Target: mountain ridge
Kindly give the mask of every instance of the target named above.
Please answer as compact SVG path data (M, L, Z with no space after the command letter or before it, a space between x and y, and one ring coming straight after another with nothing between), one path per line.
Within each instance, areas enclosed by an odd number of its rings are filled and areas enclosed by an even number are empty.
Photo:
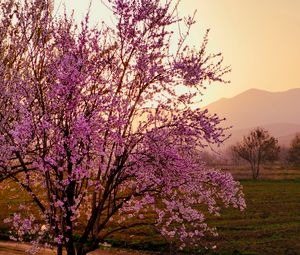
M286 137L291 137L295 134L300 132L300 88L293 88L285 91L273 92L252 88L241 93L231 98L223 98L204 107L212 114L216 113L221 118L227 119L223 122L223 126L233 126L233 128L228 131L233 135L224 143L228 146L236 142L249 132L252 129L259 126L269 130L271 134L277 138L286 136L285 141L285 145L291 141Z
M258 92L272 94L285 93L293 91L296 91L300 90L300 86L299 88L292 88L287 90L281 91L269 91L261 89L255 88L251 88L240 93L231 97L223 97L205 106L206 107L207 107L212 104L214 104L220 101L229 100L230 100L243 95L244 94L252 93L254 92Z

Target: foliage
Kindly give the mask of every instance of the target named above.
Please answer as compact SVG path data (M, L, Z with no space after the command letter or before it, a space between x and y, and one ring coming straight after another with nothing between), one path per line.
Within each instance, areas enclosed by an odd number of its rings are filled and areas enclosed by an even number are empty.
M194 21L192 17L185 19L186 33L180 35L177 51L170 52L170 44L173 37L172 26L183 22L175 15L177 6L168 0L163 4L158 0L111 0L106 3L116 17L116 25L113 29L104 25L100 28L89 28L89 13L79 26L69 16L57 17L53 15L51 2L38 0L16 1L1 1L0 48L0 180L9 179L19 184L32 199L40 211L40 215L33 215L31 206L24 206L21 213L16 213L5 221L14 229L18 239L30 236L37 242L52 236L60 255L64 246L69 254L84 254L97 248L100 241L112 233L131 226L130 218L140 218L139 224L144 224L144 214L151 210L157 216L154 225L166 239L174 240L183 247L186 243L197 244L207 234L215 234L215 229L204 223L208 214L218 215L222 205L243 209L245 205L240 185L230 174L207 168L198 157L199 151L210 144L219 144L226 138L220 125L221 119L205 110L191 110L193 99L202 91L204 82L223 81L222 76L230 70L222 67L222 58L220 54L210 55L206 54L207 34L199 51L185 45L185 40ZM178 88L184 88L185 93L177 94ZM110 227L111 222L118 222L116 227ZM201 211L195 207L202 203Z
M232 147L234 154L250 163L252 174L253 179L257 179L259 177L260 169L260 165L268 161L273 161L277 159L280 148L279 148L277 139L270 135L268 131L258 127L250 132L248 135L243 137L243 142L239 143Z
M296 165L300 166L300 135L298 134L297 134L292 141L290 147L288 151L287 160L288 162L293 164Z

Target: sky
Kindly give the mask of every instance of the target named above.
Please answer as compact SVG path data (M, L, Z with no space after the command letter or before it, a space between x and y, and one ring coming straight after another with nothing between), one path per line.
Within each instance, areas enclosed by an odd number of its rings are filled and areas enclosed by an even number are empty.
M231 81L231 84L212 83L204 93L201 104L203 106L224 97L229 98L249 89L254 88L271 91L283 91L300 86L300 0L181 0L179 7L179 15L191 14L196 10L196 23L193 28L188 43L196 46L200 45L206 29L210 28L208 51L212 53L222 52L225 64L231 66L233 71L224 78ZM76 20L82 18L89 5L89 0L54 0L57 8L60 2L65 3L67 10L74 9ZM104 8L100 0L93 0L91 7L91 21L95 23L104 20L109 23L112 19L108 10Z

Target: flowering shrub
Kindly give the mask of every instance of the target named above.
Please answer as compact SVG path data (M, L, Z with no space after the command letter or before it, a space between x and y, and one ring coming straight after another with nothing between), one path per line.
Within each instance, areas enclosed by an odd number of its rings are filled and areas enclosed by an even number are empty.
M204 82L223 81L222 76L230 70L222 67L222 58L220 54L206 55L207 34L199 51L185 46L185 39L194 20L190 16L186 23L186 34L181 34L176 52L170 52L170 43L173 36L172 25L182 21L174 15L176 6L170 1L162 3L158 0L110 0L106 2L116 18L116 27L90 28L89 15L78 25L69 16L55 17L51 1L32 0L20 1L1 1L0 29L0 180L9 179L17 183L28 193L41 213L41 223L34 218L23 219L19 213L7 220L21 237L28 233L39 236L50 235L57 246L57 252L61 255L63 245L69 254L84 254L97 248L100 241L112 232L130 226L129 218L136 217L142 221L146 212L151 209L158 217L154 225L168 239L177 241L182 248L186 243L201 243L201 238L207 234L215 234L215 230L204 222L208 214L218 215L222 206L232 206L243 210L245 204L240 185L230 174L206 167L199 157L199 151L211 144L220 144L225 138L220 118L201 109L191 110L194 97L202 93ZM107 228L114 219L119 222L117 228ZM178 88L184 88L185 93L177 94ZM75 242L75 234L81 237ZM76 227L79 222L83 228Z

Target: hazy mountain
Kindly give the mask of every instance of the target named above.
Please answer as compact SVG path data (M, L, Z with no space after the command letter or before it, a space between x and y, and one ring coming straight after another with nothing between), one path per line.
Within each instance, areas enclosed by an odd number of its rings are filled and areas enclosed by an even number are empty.
M233 129L229 130L229 133L231 133L231 137L226 141L225 146L226 147L233 145L242 140L243 136L248 135L249 131L259 126L269 131L271 135L272 135L277 138L280 145L289 147L291 141L295 136L298 133L300 133L300 124L280 123L275 123L277 124L261 125L257 125L252 127L236 130L238 129Z
M288 147L290 146L292 140L295 138L296 134L300 135L300 132L295 132L297 133L293 133L285 136L278 137L278 141L281 146Z
M232 133L232 137L227 141L225 145L232 145L238 141L252 129L258 126L268 129L275 137L280 138L279 141L289 144L294 135L300 131L300 88L299 88L281 92L270 92L257 89L251 89L240 94L232 98L223 98L207 106L210 113L216 113L221 117L225 117L227 121L223 124L234 127L229 131Z

